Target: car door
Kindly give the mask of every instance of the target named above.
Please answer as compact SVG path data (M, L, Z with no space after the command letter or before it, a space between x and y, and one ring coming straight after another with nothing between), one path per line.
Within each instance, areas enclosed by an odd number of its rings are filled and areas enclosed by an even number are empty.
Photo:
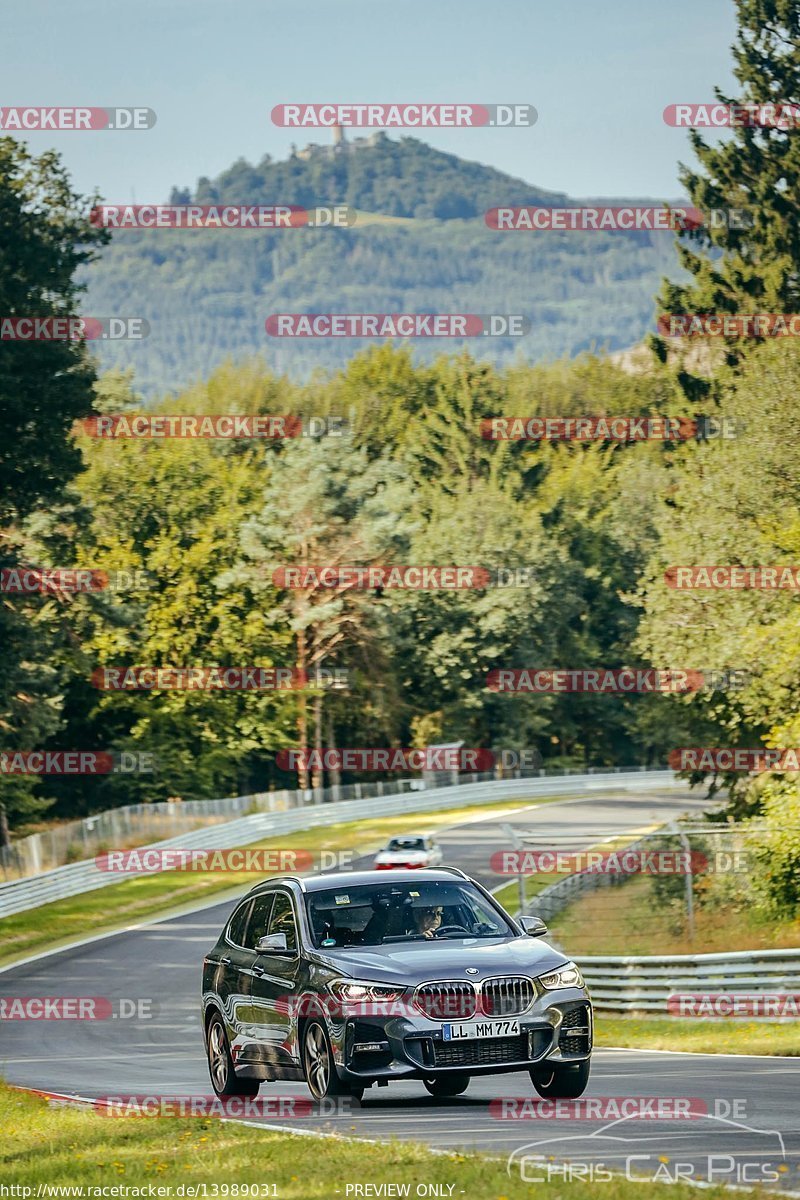
M246 1039L247 1007L250 1001L250 972L255 954L244 947L245 937L254 902L252 898L248 898L235 909L226 927L223 938L216 952L218 956L213 981L212 989L220 1003L226 1024L232 1057L236 1060Z
M274 898L272 891L250 898L247 908L246 921L242 924L231 923L226 934L226 954L230 961L229 969L236 977L235 999L232 995L229 1002L231 1015L228 1019L229 1039L232 1057L235 1063L258 1061L258 1029L253 1019L252 998L253 969L257 958L255 943L268 926Z
M276 1068L297 1065L294 1034L297 1016L295 1003L300 962L298 924L293 898L286 889L275 889L274 903L264 935L284 934L286 941L286 950L270 950L257 954L251 978L252 996L251 1011L257 1029L261 1060Z

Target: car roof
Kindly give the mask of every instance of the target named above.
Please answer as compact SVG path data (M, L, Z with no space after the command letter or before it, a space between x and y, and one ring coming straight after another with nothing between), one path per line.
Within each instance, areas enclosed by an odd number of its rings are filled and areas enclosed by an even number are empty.
M463 880L469 878L458 867L436 867L438 868L415 869L399 868L376 872L375 869L305 876L276 876L255 885L250 894L253 894L276 885L297 884L304 892L315 892L336 887L352 887L369 884L382 885L393 882L399 883L416 881L433 882L442 882L451 881L455 878Z

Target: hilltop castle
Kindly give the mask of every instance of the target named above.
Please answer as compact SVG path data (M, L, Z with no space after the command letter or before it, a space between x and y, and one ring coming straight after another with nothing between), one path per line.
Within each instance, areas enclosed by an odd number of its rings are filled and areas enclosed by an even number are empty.
M332 128L333 141L332 145L323 145L311 143L297 152L297 157L306 160L315 157L331 158L337 155L351 152L369 146L377 144L385 135L382 131L377 130L369 135L356 138L351 141L347 140L344 127L335 124Z

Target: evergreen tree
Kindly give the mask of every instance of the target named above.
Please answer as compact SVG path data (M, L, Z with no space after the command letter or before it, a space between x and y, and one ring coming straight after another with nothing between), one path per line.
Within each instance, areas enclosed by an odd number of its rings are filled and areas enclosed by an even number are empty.
M685 283L664 282L659 303L665 313L800 312L800 132L791 121L786 129L751 123L735 127L718 145L709 145L695 129L690 132L690 141L701 165L697 171L682 165L680 178L693 204L707 215L710 210L724 210L729 219L679 234L679 261L692 277ZM739 30L736 43L732 48L741 95L732 97L715 88L717 99L725 105L793 105L797 113L800 96L800 6L796 0L736 0ZM662 358L666 355L665 343L655 343Z

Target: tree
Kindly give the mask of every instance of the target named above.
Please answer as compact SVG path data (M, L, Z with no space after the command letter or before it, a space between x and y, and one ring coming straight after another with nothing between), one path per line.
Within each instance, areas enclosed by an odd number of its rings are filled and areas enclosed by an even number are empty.
M273 456L260 510L241 527L241 564L224 577L229 588L245 583L267 607L268 622L291 630L296 654L292 666L309 676L326 665L345 666L355 660L356 652L369 646L374 657L378 652L376 593L346 586L330 588L313 584L298 588L276 586L272 576L278 568L385 564L401 545L411 499L401 469L384 458L370 461L366 450L331 438L292 441ZM305 751L309 744L308 698L313 696L314 747L322 747L324 727L323 693L318 687L299 691L297 721L298 750ZM298 773L301 787L308 786L308 773L302 765ZM312 786L320 786L321 774L316 770L311 777ZM372 692L380 694L381 686L373 675Z
M74 192L56 154L48 151L36 159L13 138L0 138L0 314L4 317L60 317L76 315L77 300L86 287L75 282L76 271L95 257L95 248L108 240L108 232L88 225L89 200ZM68 437L75 420L90 413L95 370L83 341L4 340L0 371L0 411L4 435L0 445L0 530L59 495L65 483L79 470L80 456Z
M54 502L80 467L80 456L68 437L74 421L90 412L95 371L84 341L4 340L0 365L0 419L4 433L0 445L0 568L15 564L28 547L25 521ZM90 227L87 217L90 201L74 192L56 154L48 152L37 158L13 138L0 138L0 318L73 317L83 287L75 282L76 271L94 258L96 247L107 240L107 232ZM35 597L21 601L0 597L0 643L4 652L0 668L0 727L7 745L24 750L58 726L58 677L51 660L54 600ZM6 838L6 819L32 815L44 806L37 802L32 780L0 778L0 809L5 805L5 818L0 824L0 843Z
M737 370L727 370L718 380L723 413L735 417L741 434L734 439L687 446L676 461L653 509L657 536L639 589L644 611L637 635L638 647L653 663L709 670L743 670L748 673L746 686L739 690L698 693L679 702L694 710L694 735L704 732L715 740L690 744L793 746L800 719L800 654L797 636L797 596L792 590L737 589L680 591L665 585L665 571L679 565L796 565L800 551L800 475L790 431L797 426L797 394L800 387L800 353L793 343L760 346ZM747 790L748 779L733 775L723 782L733 785L734 813L744 815L759 796Z
M71 733L80 730L84 743L108 749L141 749L153 754L158 765L156 777L111 776L96 791L108 804L180 796L193 799L259 790L269 750L290 740L291 711L284 696L273 691L229 691L182 690L98 692L85 682L96 667L142 665L185 667L281 665L290 641L289 629L274 624L249 588L225 589L218 582L238 559L238 529L256 507L264 472L264 448L259 442L208 439L96 440L85 437L79 441L88 466L73 489L90 516L75 536L83 560L143 577L143 586L89 598L82 639L82 661L70 688ZM287 411L279 383L244 366L237 371L225 367L206 382L159 406L162 412L234 412ZM98 391L97 411L114 412L142 407L123 379L109 378Z
M679 233L679 260L691 277L687 283L664 282L660 302L665 313L752 312L797 312L800 305L800 141L797 129L746 124L736 128L719 144L709 145L695 129L690 132L690 142L700 162L700 171L681 166L680 178L694 206L706 213L713 209L738 212L734 219ZM742 90L736 99L715 88L717 99L724 104L767 104L783 102L796 105L800 95L800 7L795 0L737 0L738 34L734 48L735 74ZM664 343L658 347L664 358Z

